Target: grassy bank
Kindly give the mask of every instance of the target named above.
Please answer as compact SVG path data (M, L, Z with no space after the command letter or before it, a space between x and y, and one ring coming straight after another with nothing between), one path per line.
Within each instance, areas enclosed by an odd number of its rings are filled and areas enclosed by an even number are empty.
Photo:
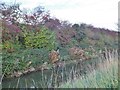
M73 80L71 80L71 78L67 81L69 82L64 83L59 86L59 88L117 88L118 86L118 59L114 57L118 56L116 55L109 55L110 57L105 60L104 63L100 63L98 67L98 69L94 68L92 69L94 69L91 73L84 75L86 76L81 76L77 78L75 76Z

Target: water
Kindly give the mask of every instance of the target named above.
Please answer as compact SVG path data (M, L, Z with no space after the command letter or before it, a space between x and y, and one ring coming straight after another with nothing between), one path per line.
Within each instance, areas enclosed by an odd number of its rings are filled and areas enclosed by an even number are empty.
M52 68L51 70L47 70L34 72L26 75L24 75L18 78L14 78L3 80L2 84L2 88L36 88L34 87L39 88L45 88L56 87L54 86L58 87L59 86L61 82L65 82L69 79L74 77L74 74L77 75L85 74L88 68L87 66L88 61L84 61L86 62L75 63L71 63L61 67ZM91 63L90 61L89 64Z

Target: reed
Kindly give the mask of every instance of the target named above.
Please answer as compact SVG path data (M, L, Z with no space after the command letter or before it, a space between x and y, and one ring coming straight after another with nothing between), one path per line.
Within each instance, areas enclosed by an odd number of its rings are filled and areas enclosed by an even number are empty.
M105 58L107 58L101 61L104 61L98 64L98 68L93 68L92 72L89 73L83 76L81 74L80 76L76 78L76 75L74 78L74 82L72 78L69 78L68 82L64 83L59 86L59 88L117 88L118 86L118 54L117 50L109 51L106 50L105 55L104 59Z
M32 83L29 87L27 80L25 78L25 84L26 88L116 88L118 85L118 51L116 50L111 50L113 51L106 50L105 52L105 56L102 56L92 61L93 60L82 62L81 60L81 64L76 63L73 67L72 65L69 69L70 69L68 72L67 64L65 64L64 68L58 67L57 70L54 66L49 76L44 74L44 72L42 69L42 78L38 80L35 80L32 78L31 77ZM16 87L20 87L19 86L20 81L19 83L20 78L19 77ZM79 66L80 68L77 67ZM11 86L10 87L11 89Z

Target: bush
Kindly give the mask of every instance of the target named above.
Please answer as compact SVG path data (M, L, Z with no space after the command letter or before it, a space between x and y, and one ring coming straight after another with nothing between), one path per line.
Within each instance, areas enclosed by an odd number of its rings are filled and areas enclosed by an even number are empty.
M37 67L41 65L45 62L49 62L48 56L49 52L49 51L43 48L41 49L30 49L20 50L16 52L10 53L9 53L6 51L5 50L2 54L2 65L3 67L2 66L3 73L6 75L4 76L8 76L12 74L13 74L14 71L22 71L28 69L30 67ZM28 63L31 62L31 63L28 67Z
M103 40L98 40L100 41L96 41L95 46L102 48L106 45L105 44Z
M20 49L21 47L18 42L10 41L5 41L2 45L2 49L10 53L14 52Z
M49 50L54 49L56 45L56 41L54 32L49 31L48 29L43 27L44 28L41 28L39 32L26 33L25 36L25 43L26 47L31 48L47 48Z
M80 43L80 47L82 48L86 48L90 46L89 40L90 39L86 37L86 38L83 39Z
M75 35L75 39L79 42L83 40L86 36L86 34L84 32L78 31L76 37Z
M36 67L43 64L45 62L49 62L49 58L48 60L49 56L48 58L49 51L47 49L43 48L40 48L42 49L28 49L24 50L23 54L25 58L27 61L31 61L32 63L30 64L34 67Z

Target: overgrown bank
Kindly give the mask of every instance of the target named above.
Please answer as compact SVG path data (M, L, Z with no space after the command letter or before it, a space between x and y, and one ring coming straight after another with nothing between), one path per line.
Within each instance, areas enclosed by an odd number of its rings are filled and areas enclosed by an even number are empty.
M81 49L83 50L86 57L84 58L92 58L93 56L94 55L103 53L105 47L107 47L109 50L114 48L117 49L118 43L118 32L108 30L108 29L101 28L97 28L91 25L83 24L85 23L79 24L72 24L67 21L62 21L56 18L52 18L49 13L46 12L43 8L39 7L35 8L31 13L25 13L21 10L20 9L20 5L18 4L12 5L8 5L5 3L0 3L0 11L1 9L0 16L1 14L0 21L0 27L2 30L2 44L0 41L0 49L2 52L2 66L3 76L6 77L14 75L18 76L22 74L21 72L25 73L29 71L34 71L36 67L40 67L46 63L46 62L50 64L51 63L49 59L49 53L53 50L57 51L56 50L58 46L59 48L61 58L60 60L68 61L72 59L79 58L84 54L80 53L82 52L78 53ZM70 57L69 51L72 47L74 49L73 51ZM95 47L90 50L89 51L89 47ZM24 22L19 22L19 20L23 21ZM75 50L74 47L78 47Z
M87 74L83 76L81 75L78 77L75 76L71 81L71 78L69 79L68 80L66 83L60 84L62 85L58 88L118 88L119 84L118 86L118 79L119 81L118 74L118 58L112 58L114 57L110 58L108 59L110 60L105 60L104 63L99 63L99 67L98 68L94 68L93 66L93 70L92 72L88 71L88 74Z
M116 88L118 85L118 59L117 50L114 50L114 52L110 53L111 52L107 53L105 57L101 57L85 61L78 61L78 60L67 63L65 63L61 66L56 68L54 67L50 70L43 71L30 74L24 77L25 76L23 76L19 78L12 78L14 79L10 81L8 80L7 82L3 82L3 87L9 87L13 88L15 87L22 88L20 87L27 88L59 88L57 87L62 88ZM15 84L10 84L13 83Z

